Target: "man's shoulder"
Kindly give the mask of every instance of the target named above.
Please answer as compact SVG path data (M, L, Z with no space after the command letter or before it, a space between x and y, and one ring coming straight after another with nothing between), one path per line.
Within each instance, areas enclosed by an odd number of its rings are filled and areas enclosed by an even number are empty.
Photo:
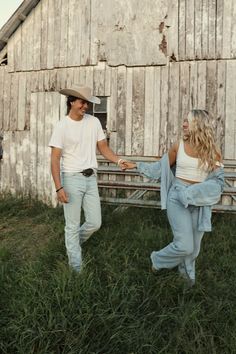
M56 122L56 126L59 127L64 127L64 125L65 125L67 120L66 117L67 116L62 116L64 117L60 117L60 119Z
M86 119L95 120L99 119L93 115L87 113L84 115Z
M100 122L98 118L90 114L87 114L86 112L85 116L86 120L91 122L97 124Z

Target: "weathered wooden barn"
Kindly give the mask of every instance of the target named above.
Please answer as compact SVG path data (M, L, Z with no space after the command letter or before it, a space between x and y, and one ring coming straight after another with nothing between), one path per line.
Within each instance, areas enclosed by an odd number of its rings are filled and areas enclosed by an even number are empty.
M102 98L102 107L92 107L94 114L98 116L107 130L111 147L120 155L145 156L160 156L179 135L182 121L188 110L192 108L205 108L211 113L215 123L216 134L225 159L231 161L236 161L236 2L232 0L84 0L25 0L0 31L0 130L3 135L3 158L0 164L0 192L36 196L49 204L55 196L50 174L48 141L54 124L65 112L65 99L58 94L58 90L69 86L73 83L85 84L93 88L94 94Z

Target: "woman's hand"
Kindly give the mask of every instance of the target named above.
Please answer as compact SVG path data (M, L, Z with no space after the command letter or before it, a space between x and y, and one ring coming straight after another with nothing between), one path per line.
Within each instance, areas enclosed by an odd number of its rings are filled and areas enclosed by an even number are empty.
M129 161L123 161L122 165L122 169L126 170L127 169L133 169L137 167L136 163Z

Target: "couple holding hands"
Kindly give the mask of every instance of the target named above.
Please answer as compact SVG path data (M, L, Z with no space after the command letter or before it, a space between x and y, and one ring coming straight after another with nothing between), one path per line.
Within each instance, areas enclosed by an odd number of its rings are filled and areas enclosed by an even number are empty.
M161 208L167 210L167 215L173 234L173 241L160 250L151 252L152 271L157 274L163 269L169 269L177 267L179 272L191 285L195 285L195 262L200 250L201 241L205 231L211 231L211 207L219 201L224 185L224 174L221 154L215 142L212 122L207 111L198 109L191 110L186 117L183 117L182 130L182 136L159 161L151 163L140 162L136 163L120 159L108 146L100 122L96 117L86 114L89 104L100 104L99 98L93 96L89 87L73 85L70 89L64 89L59 92L67 97L67 115L60 120L55 127L49 145L51 149L51 169L57 194L58 200L63 203L65 220L65 242L70 266L77 271L81 271L82 261L81 245L101 226L101 209L96 176L97 165L96 154L96 148L108 160L118 164L122 170L136 168L140 174L150 178L161 181ZM85 222L80 226L81 207L84 211Z

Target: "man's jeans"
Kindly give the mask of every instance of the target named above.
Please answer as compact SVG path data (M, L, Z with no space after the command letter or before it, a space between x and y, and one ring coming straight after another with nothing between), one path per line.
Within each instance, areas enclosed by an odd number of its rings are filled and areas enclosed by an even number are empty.
M101 227L101 209L96 176L94 174L89 177L83 176L82 173L66 173L62 173L62 181L64 189L68 196L69 202L63 204L64 208L65 224L65 243L69 260L69 265L77 271L81 270L82 261L81 246L82 243L88 240L91 235ZM81 213L81 206L84 210L85 222L80 227Z

